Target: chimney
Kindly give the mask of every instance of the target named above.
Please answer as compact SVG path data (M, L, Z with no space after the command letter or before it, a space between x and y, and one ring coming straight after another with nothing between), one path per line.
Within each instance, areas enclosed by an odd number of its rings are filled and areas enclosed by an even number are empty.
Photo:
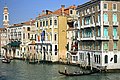
M64 11L65 5L61 5L61 10L62 8L61 12L63 13L60 14L64 15Z
M47 10L46 9L46 14L51 14L52 12L53 11Z
M42 9L42 15L46 14L45 13L44 9L43 11Z
M31 17L30 21L30 25L32 25L32 21L33 21Z

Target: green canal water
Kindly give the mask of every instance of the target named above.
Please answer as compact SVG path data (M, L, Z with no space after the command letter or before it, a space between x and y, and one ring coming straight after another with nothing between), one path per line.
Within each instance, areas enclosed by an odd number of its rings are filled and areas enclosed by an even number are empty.
M80 70L78 67L64 65L56 64L37 64L35 65L29 64L23 61L18 60L14 60L9 64L2 63L0 60L0 80L120 80L120 73L105 73L107 74L103 73L105 74L98 73L90 75L84 76L67 77L59 74L58 71L59 70L63 71L65 66L67 67L67 70L72 72Z

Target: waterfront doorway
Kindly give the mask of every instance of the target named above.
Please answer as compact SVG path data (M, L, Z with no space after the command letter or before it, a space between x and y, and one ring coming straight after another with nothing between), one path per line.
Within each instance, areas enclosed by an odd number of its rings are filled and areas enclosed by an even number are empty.
M46 60L45 48L44 46L43 49L43 54L44 52L43 60Z
M90 66L90 53L87 53L88 57L88 66Z

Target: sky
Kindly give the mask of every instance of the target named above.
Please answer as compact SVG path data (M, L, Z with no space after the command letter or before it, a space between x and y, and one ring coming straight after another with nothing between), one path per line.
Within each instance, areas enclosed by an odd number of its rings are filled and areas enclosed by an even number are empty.
M27 21L29 21L31 18L34 19L39 15L37 14L41 14L42 10L49 10L54 11L62 7L61 6L61 5L65 5L66 8L72 5L76 5L77 6L86 2L90 0L0 0L0 27L3 27L2 22L3 24L3 9L6 4L9 10L9 20L10 24L15 24Z

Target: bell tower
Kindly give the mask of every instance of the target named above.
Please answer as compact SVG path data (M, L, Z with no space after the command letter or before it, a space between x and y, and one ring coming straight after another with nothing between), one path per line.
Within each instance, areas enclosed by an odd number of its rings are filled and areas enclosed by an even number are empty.
M6 6L4 7L3 18L3 24L4 28L7 28L9 25L9 18L8 7Z

